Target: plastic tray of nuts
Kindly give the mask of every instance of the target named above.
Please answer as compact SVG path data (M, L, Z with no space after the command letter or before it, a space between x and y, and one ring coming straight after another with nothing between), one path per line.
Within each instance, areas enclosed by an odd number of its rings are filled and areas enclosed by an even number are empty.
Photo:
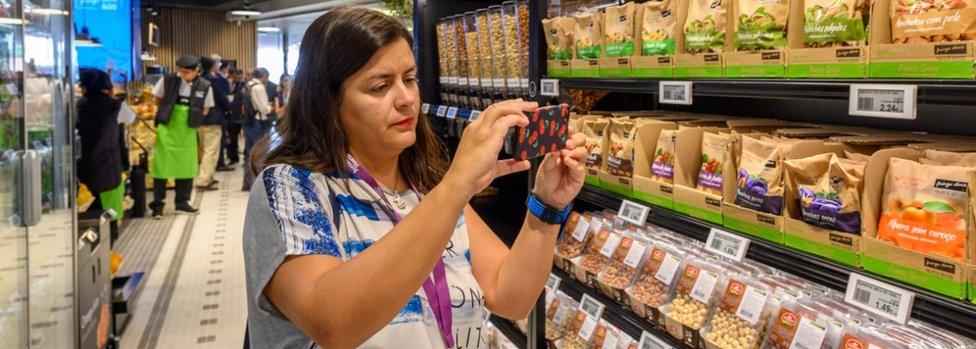
M627 234L622 238L620 243L611 258L608 265L598 276L601 291L608 296L612 298L617 302L629 307L631 298L625 293L625 288L631 285L638 275L638 270L640 270L650 251L648 248L648 242L643 236L643 232L633 234Z
M670 300L678 274L684 265L687 254L683 251L665 242L657 242L651 246L649 255L635 284L626 291L631 298L631 309L637 314L643 317L660 328L664 328L663 320L660 316L660 307Z
M592 231L591 226L595 228L602 226L602 217L598 217L588 212L582 214L573 212L566 224L561 238L556 245L554 260L555 265L560 269L571 272L571 268L567 261L582 255L587 245L598 230Z
M722 349L748 349L757 348L760 343L766 328L770 314L774 305L773 289L748 274L732 274L730 278L728 285L720 300L715 314L702 332L710 347Z
M718 299L722 290L726 288L728 282L723 272L724 266L718 262L699 258L691 258L686 263L675 286L675 295L671 302L660 309L664 315L665 329L675 338L693 347L699 347L701 340L699 330L703 327Z

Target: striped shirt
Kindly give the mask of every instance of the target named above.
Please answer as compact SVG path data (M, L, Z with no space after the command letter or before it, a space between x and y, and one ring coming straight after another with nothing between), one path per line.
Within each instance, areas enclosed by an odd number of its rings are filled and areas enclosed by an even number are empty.
M253 347L266 348L307 348L315 344L283 316L264 296L263 289L286 256L325 254L346 261L352 259L384 236L394 225L381 206L384 202L379 195L386 195L391 203L394 192L376 193L367 183L353 175L335 176L316 173L287 165L273 165L262 171L252 189L244 226L244 247L248 294L250 339ZM472 273L466 221L463 213L458 220L452 237L443 255L451 298L454 336L457 348L478 348L488 346L483 336L485 311L483 293ZM430 306L420 288L389 324L364 343L360 348L441 348L445 346ZM420 201L416 193L409 191L400 194L407 204L404 210L395 209L405 217Z

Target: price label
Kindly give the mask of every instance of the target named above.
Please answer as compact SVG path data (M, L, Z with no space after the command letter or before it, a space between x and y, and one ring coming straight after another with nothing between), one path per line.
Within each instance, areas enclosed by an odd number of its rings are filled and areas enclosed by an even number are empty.
M641 335L638 345L638 349L672 349L672 347L657 337L646 331L643 331Z
M639 265L647 248L645 244L639 241L634 241L631 246L624 260L624 264L631 267L636 269Z
M526 89L529 88L529 79L525 78L521 78L523 79L520 79L520 83L521 87Z
M621 236L611 232L599 252L603 255L607 257L611 257L616 249L619 245L621 241Z
M474 121L481 115L482 111L478 110L473 110L470 115L470 118L468 118L472 121Z
M596 318L600 318L606 306L588 294L583 294L579 305L579 309L591 317Z
M492 79L488 78L481 78L480 81L480 86L483 87L492 87Z
M712 228L706 242L706 250L734 260L737 262L741 262L745 256L751 240L747 238L721 230L722 229Z
M667 285L671 285L672 282L680 266L680 260L676 257L670 254L665 253L662 263L655 275L656 279Z
M912 120L916 118L917 85L865 84L850 84L849 115L902 119Z
M800 322L793 339L789 347L791 349L821 348L827 333L827 329L823 326L814 322L807 318L801 318Z
M448 83L452 85L457 85L458 83L458 77L449 77L448 79Z
M468 86L469 84L468 78L466 77L459 77L458 80L458 85L463 86Z
M735 313L736 316L754 325L758 323L765 304L769 294L763 290L747 285L741 301Z
M716 284L718 280L718 275L710 270L701 269L691 292L691 297L696 300L706 305L714 292Z
M627 200L623 200L619 209L617 216L621 219L639 226L643 226L651 209L646 206Z
M659 103L667 104L692 105L692 82L688 81L659 81Z
M431 105L427 103L423 103L421 108L422 114L428 114L430 110Z
M584 341L589 342L598 325L597 318L587 315L580 329L578 334Z
M556 275L551 273L546 283L545 288L547 288L550 292L554 292L559 289L559 286L561 282L561 278Z
M510 78L506 79L506 85L512 88L516 88L520 87L520 79L516 78Z
M446 115L447 107L442 105L438 106L437 107L436 112L436 116L441 117L445 117Z
M601 345L601 349L616 349L617 345L619 341L619 338L617 334L608 331L605 338L602 347Z
M443 85L448 84L449 79L446 77L441 76L439 79L438 78L440 84Z
M557 97L559 96L559 79L540 79L540 95L544 96Z
M854 273L851 273L845 296L846 302L865 310L883 317L903 324L907 322L914 300L915 294L907 290Z
M499 78L495 78L497 79L493 79L493 86L496 88L504 88L506 87L505 83L505 79Z
M446 113L446 117L449 119L453 119L456 118L458 112L458 108L456 107L449 107Z
M580 242L585 242L586 233L591 223L591 220L587 219L584 217L583 219L582 217L573 231L571 237Z

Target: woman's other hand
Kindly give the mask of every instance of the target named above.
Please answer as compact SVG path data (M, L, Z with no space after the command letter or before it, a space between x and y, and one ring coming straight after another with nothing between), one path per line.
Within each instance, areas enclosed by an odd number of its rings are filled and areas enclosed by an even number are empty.
M528 170L530 166L529 161L503 160L498 161L498 155L502 148L509 129L516 126L523 127L528 124L528 119L523 112L532 112L539 107L537 102L526 102L521 99L498 102L486 108L479 118L465 129L451 165L444 178L444 182L448 183L458 190L463 191L466 195L471 196L485 189L495 178L517 172Z
M570 204L582 188L585 176L584 161L587 153L585 147L585 136L580 133L571 132L565 148L559 152L547 154L539 168L536 178L534 192L545 204L560 210Z

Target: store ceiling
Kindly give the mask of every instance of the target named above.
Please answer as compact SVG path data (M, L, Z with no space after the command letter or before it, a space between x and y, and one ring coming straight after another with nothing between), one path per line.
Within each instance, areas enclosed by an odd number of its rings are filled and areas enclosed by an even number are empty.
M356 0L266 0L249 0L251 8L267 12L306 8L307 7L321 7L326 4L337 6L350 3L360 3L364 1ZM143 0L143 6L164 6L181 7L204 8L222 10L226 10L238 8L243 8L245 4L245 0Z

